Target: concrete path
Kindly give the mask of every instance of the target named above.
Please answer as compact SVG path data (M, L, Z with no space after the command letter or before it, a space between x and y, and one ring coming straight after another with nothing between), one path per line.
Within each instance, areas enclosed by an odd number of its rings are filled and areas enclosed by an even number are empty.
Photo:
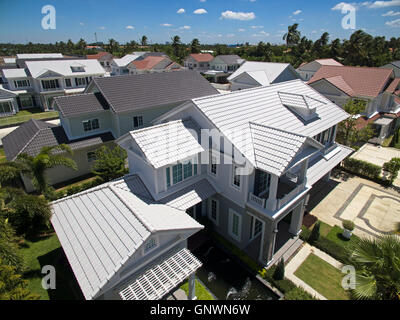
M384 188L380 185L371 181L354 176L343 174L339 177L333 177L328 183L315 185L311 193L310 201L317 200L315 206L309 212L320 220L332 226L337 225L341 227L343 220L350 220L354 222L356 226L354 233L359 236L369 237L374 236L379 236L393 232L400 221L400 194L392 189Z
M361 147L358 151L350 157L360 160L366 161L377 165L382 167L384 163L389 161L393 158L400 158L400 149L385 147L378 146L371 144L367 143ZM394 185L400 187L400 174L394 182Z
M301 287L306 291L317 298L321 300L329 300L302 280L300 279L294 274L296 271L306 259L312 253L319 257L336 268L340 270L342 268L342 264L324 252L312 246L307 243L305 243L301 249L290 261L285 268L285 277L294 282L297 286Z
M17 128L19 127L17 126L13 126L15 127L11 127L0 129L0 146L2 146L2 139L7 135L13 131ZM45 121L52 124L60 125L60 121L61 120L57 119L55 120Z

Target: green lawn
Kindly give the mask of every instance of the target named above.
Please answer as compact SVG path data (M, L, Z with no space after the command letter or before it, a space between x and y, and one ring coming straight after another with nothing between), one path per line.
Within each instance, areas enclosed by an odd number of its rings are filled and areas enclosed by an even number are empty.
M213 296L212 295L207 289L208 288L204 287L196 278L195 291L197 299L198 300L214 300ZM182 284L180 288L185 291L186 295L190 294L189 293L188 283L187 281L183 284Z
M353 234L350 239L350 240L343 238L342 235L343 230L341 227L337 226L332 226L320 221L321 226L320 227L320 234L328 239L345 248L355 245L355 244L359 239L360 238Z
M23 110L12 116L8 117L4 117L0 118L0 126L16 125L30 120L31 119L44 120L48 119L57 118L59 116L57 111L52 111L44 112L40 109L38 108L35 108L31 109Z
M344 274L333 266L320 258L314 254L310 254L300 267L296 270L295 275L313 288L318 292L330 300L350 300L351 298L350 293L342 288L341 284Z
M26 240L24 246L20 250L25 259L28 270L24 274L24 278L28 280L29 282L28 288L34 293L40 294L40 300L64 300L77 299L81 298L81 294L80 290L68 263L60 246L60 244L56 235L53 235L39 240L34 240L30 241ZM56 270L56 289L52 290L46 290L42 288L41 281L42 277L41 270L44 265L53 265Z
M3 147L0 147L0 163L5 162L6 160L5 153Z

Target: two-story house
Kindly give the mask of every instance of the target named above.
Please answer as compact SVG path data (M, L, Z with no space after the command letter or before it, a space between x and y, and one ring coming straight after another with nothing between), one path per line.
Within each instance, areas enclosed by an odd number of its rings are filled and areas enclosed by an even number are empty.
M90 173L95 158L94 151L104 144L113 145L113 140L128 132L149 126L154 119L185 102L195 98L218 93L201 75L194 71L184 71L180 72L169 72L138 75L130 75L115 77L94 78L83 94L58 97L54 99L54 109L59 112L60 126L54 126L42 121L33 120L21 126L2 139L6 156L9 161L14 161L19 154L24 153L34 156L38 154L43 146L52 146L64 143L70 145L74 152L72 157L78 165L79 170L75 171L65 168L55 168L48 170L47 174L50 184L54 184L69 180ZM33 187L28 179L24 179L25 186L28 191L32 191Z
M242 64L243 65L227 78L231 85L231 90L233 91L251 88L261 86L268 86L272 84L298 79L300 78L296 71L290 64L286 63L258 62L247 61Z
M350 116L339 107L299 80L295 80L265 87L260 87L194 99L166 113L154 121L154 126L130 132L115 141L128 152L129 170L140 178L155 201L176 206L195 218L206 217L214 224L213 229L265 266L277 261L296 241L301 229L305 205L309 191L316 182L323 178L329 178L331 170L350 154L352 150L335 142L337 124Z
M114 58L111 63L111 74L112 76L129 74L129 71L128 66L131 62L136 60L140 57L146 53L147 52L137 52L132 54L128 54L121 58Z
M160 204L153 200L138 176L130 175L123 178L66 198L53 202L51 222L84 297L87 300L157 300L165 298L187 279L189 284L188 300L195 300L195 272L202 264L187 248L187 239L204 227L183 211L169 205Z
M82 93L92 78L104 76L105 71L97 60L47 60L33 61L25 60L24 63L27 68L9 69L3 69L3 77L7 80L6 88L18 95L18 101L19 109L24 109L38 106L46 111L52 109L52 102L54 97L71 94Z
M101 65L105 70L107 72L111 72L111 64L114 58L114 57L111 53L107 52L98 52L100 53L90 55L86 55L86 59L91 59L98 60Z
M396 94L400 89L400 79L395 77L392 69L362 67L336 66L322 66L308 83L313 88L338 105L342 107L350 100L356 100L365 104L365 111L357 119L359 129L370 123L375 127L376 135L370 142L380 143L400 126L400 103L399 98Z
M381 68L392 69L396 78L400 78L400 60L396 61L394 61L381 67Z
M219 55L214 58L210 63L210 69L213 70L218 71L222 71L226 73L232 73L238 69L245 61L245 60L241 58L237 55Z
M160 56L146 55L146 57L142 59L138 59L129 63L127 67L129 70L129 74L139 74L156 72L175 71L183 69L180 65L172 61L169 57L165 56Z
M305 62L300 65L296 70L300 76L302 80L307 81L309 81L322 66L343 66L341 63L331 58L327 58L329 59L319 59L309 62Z
M213 60L214 58L211 54L207 53L201 53L197 54L191 54L185 59L184 63L184 67L188 68L189 69L204 72L210 69L210 64Z

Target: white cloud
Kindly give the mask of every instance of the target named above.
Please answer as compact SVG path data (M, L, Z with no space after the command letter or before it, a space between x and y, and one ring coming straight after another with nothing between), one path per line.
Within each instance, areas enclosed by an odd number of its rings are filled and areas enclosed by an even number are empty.
M221 19L241 20L243 21L256 19L255 18L255 14L252 12L247 12L249 13L243 12L235 12L228 10L229 11L222 12L221 15Z
M368 5L368 8L383 8L395 6L400 6L400 0L394 0L392 1L376 1L371 4Z
M385 25L389 26L390 27L400 27L400 19L396 19L396 20L386 22Z
M101 30L105 30L107 28L105 26L101 26L100 28Z
M296 11L292 13L295 15L297 15L301 13L303 11L301 10L296 10Z
M129 25L125 27L127 28L126 29L134 30L135 28L133 26Z
M262 26L251 26L252 29L261 29L265 27Z
M188 25L184 26L183 26L178 29L185 30L190 30L191 28L191 26L186 26Z
M387 13L381 15L385 17L386 16L396 16L400 15L400 12L395 12L391 10L392 11L388 11Z
M256 37L266 37L270 36L270 33L264 31L260 31L258 34L254 34L251 36Z
M235 36L236 35L232 33L226 35L228 36L226 37L231 38Z
M165 23L160 25L166 27L171 27L172 25L173 24Z
M240 28L239 27L238 32L245 32L246 30L247 29Z
M207 1L205 0L200 0L200 2L204 3L205 2Z
M178 14L182 14L185 13L185 9L184 8L180 8L177 12Z
M207 12L205 9L201 8L196 10L192 13L197 14L206 14Z
M371 2L373 1L355 2L349 3L345 2L341 2L337 4L332 8L330 9L340 11L346 6L350 5L358 9L362 7L365 7L369 9L375 9L391 7L396 6L400 6L400 0L393 0L391 1L377 1Z
M82 26L86 25L82 22L78 23Z
M349 5L353 5L354 7L354 4L352 4L344 2L341 2L335 5L335 6L330 9L333 10L340 11L344 8Z

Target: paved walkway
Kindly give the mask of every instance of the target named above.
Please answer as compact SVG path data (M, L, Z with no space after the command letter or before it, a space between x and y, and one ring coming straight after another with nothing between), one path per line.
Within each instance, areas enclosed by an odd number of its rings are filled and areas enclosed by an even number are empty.
M310 209L310 213L322 221L333 226L335 225L342 226L342 220L350 220L354 222L356 226L354 233L359 236L379 236L393 232L400 221L400 194L394 190L385 188L378 184L358 177L343 174L339 177L333 178L326 184L320 183L315 185L311 194L310 203L316 203L315 207Z
M385 147L378 146L367 143L361 147L358 151L350 157L360 160L366 161L377 165L382 167L384 163L389 161L394 157L400 158L400 149ZM400 174L394 182L394 185L399 186L400 188Z
M12 127L11 127L0 129L0 146L2 146L2 139L7 135L13 131L17 128L18 128L18 126L14 126ZM59 125L61 120L57 119L55 120L45 121L52 124L54 124Z
M285 277L294 282L297 286L301 287L306 291L317 298L321 300L329 300L302 280L293 274L296 272L296 271L306 259L312 253L319 257L330 264L336 268L340 269L342 268L342 264L324 252L312 246L307 243L305 243L301 249L290 261L285 268Z

